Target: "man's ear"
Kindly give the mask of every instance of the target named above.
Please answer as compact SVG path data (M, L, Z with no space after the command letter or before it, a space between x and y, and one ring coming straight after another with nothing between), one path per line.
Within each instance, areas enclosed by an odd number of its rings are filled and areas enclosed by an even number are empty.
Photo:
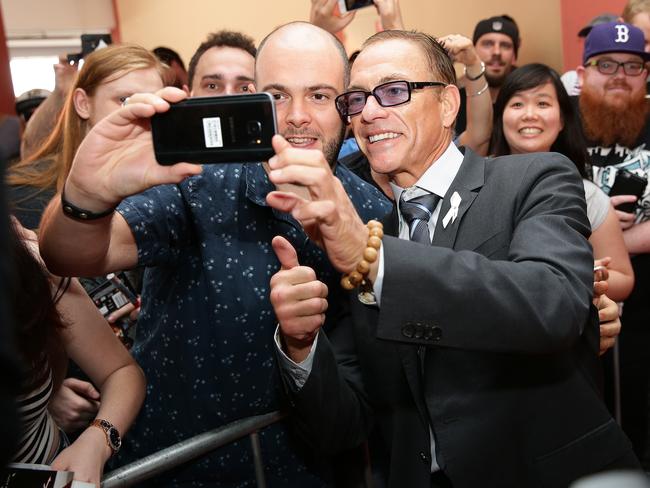
M584 83L585 71L585 67L581 65L580 65L576 67L577 80L578 88L582 89Z
M75 88L73 95L73 101L75 110L81 119L88 120L90 116L90 103L89 98L85 91L81 88Z
M187 84L183 84L182 87L183 90L187 95L189 97L191 96L191 92L188 85Z
M256 93L255 85L253 83L249 83L247 86L247 89L249 93Z
M453 124L459 111L460 103L460 97L458 88L454 85L446 85L441 94L441 119L443 127L450 128Z

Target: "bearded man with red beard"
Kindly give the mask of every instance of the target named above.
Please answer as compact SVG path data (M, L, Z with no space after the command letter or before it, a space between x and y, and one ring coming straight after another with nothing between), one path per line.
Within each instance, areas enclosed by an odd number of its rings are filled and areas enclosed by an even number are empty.
M595 26L586 39L582 66L577 68L578 78L582 88L578 101L591 158L593 179L606 193L610 192L618 175L623 175L627 172L647 181L650 170L650 129L648 125L648 105L646 98L647 61L650 57L644 50L645 39L641 30L631 25L620 22L611 22ZM647 447L648 417L648 394L650 362L647 352L650 348L650 330L648 323L650 308L647 299L650 287L650 188L647 184L640 199L633 195L611 195L611 203L616 207L627 202L634 204L633 211L617 211L627 248L631 255L636 279L635 288L623 307L622 331L619 337L621 388L622 426L633 443L637 455L642 461ZM646 462L646 471L650 465Z

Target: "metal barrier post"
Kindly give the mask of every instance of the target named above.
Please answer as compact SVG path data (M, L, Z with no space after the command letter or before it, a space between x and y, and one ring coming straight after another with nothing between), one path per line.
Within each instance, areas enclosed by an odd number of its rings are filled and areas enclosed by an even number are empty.
M258 432L254 432L250 434L251 445L253 454L254 465L257 485L258 488L266 488L266 484L265 480L264 469L261 451L259 436Z

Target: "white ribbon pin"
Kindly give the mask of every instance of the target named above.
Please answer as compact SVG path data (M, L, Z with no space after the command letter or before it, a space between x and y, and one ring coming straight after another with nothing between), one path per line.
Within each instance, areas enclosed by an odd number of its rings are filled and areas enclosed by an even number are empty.
M457 192L454 192L450 200L450 208L443 220L443 228L446 228L451 220L452 224L455 221L458 215L459 207L462 200L460 196Z

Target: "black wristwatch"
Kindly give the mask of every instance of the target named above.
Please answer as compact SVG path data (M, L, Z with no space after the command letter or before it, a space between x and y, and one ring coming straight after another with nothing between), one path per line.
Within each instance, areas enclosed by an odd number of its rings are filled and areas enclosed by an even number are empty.
M111 449L113 454L117 453L121 446L121 438L119 432L109 421L102 419L94 419L90 425L102 429L105 433L107 444Z

